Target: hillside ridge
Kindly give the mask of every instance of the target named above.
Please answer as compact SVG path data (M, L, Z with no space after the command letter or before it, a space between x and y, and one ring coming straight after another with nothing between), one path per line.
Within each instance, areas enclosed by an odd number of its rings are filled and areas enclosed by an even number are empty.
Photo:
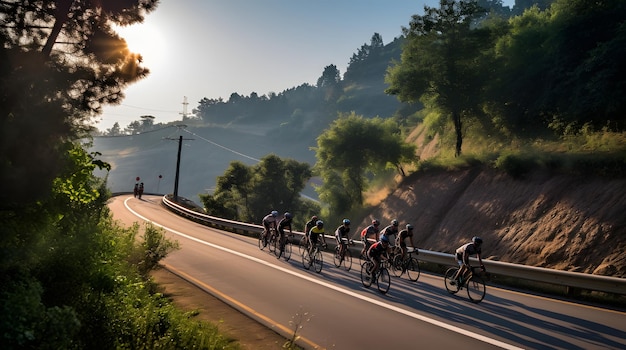
M476 235L484 239L483 255L490 259L520 264L618 277L626 277L626 258L623 254L626 248L626 218L623 214L626 209L626 179L620 179L557 174L538 171L522 179L515 179L505 173L482 165L453 171L433 170L415 173L403 179L398 188L372 210L358 227L363 227L373 218L382 219L383 226L396 217L403 225L408 222L415 226L415 241L419 248L450 253Z

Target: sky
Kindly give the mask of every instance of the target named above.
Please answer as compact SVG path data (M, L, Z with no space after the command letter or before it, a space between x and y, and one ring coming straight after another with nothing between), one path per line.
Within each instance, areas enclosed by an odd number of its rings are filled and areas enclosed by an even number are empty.
M121 36L125 38L131 51L142 54L145 66L151 70L149 76L123 90L126 96L120 105L105 107L95 127L103 131L110 129L117 121L122 129L145 115L155 116L154 123L165 123L182 119L183 112L191 113L202 98L227 100L233 92L247 97L254 91L260 96L273 92L278 93L305 83L315 85L326 66L334 64L343 76L351 57L364 44L369 44L373 33L380 34L385 45L401 35L401 27L408 27L413 14L423 15L424 4L431 7L438 6L439 0L162 0L157 9L148 15L143 23L118 29ZM515 0L505 0L502 4L512 7Z

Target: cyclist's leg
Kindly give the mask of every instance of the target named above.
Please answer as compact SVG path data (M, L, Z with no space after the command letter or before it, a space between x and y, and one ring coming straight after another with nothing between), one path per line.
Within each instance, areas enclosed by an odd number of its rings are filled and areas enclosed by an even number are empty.
M456 275L455 273L454 280L456 281L460 281L460 279L466 272L467 266L465 262L457 256L457 262L459 266L459 270L458 268Z
M379 256L377 257L371 257L373 262L373 266L372 268L371 275L374 276L378 270L381 263L381 257Z
M284 230L280 229L279 230L279 247L282 252L284 250L285 240L285 234Z
M367 237L367 236L362 239L363 245L364 247L362 252L362 256L366 259L368 258L367 253L370 246L371 245Z
M316 235L311 235L309 238L309 254L310 256L313 252L314 248L317 244L318 240L318 236Z

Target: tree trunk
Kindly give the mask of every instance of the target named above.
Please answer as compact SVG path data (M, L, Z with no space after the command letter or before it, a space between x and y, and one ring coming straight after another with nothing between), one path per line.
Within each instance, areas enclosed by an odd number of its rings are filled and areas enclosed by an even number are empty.
M65 23L67 22L70 9L74 2L74 0L62 0L57 2L57 7L55 13L55 21L53 27L49 36L42 50L43 57L49 58L51 54L52 49Z
M455 157L459 157L461 155L462 151L462 140L463 142L462 128L461 115L458 111L454 111L453 114L453 118L456 135L456 140Z

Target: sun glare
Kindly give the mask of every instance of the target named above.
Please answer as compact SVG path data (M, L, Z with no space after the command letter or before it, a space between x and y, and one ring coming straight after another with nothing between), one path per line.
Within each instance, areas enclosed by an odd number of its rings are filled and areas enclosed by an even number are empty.
M167 53L166 46L166 41L162 34L156 26L146 23L123 27L116 27L115 29L121 37L125 39L131 52L141 54L145 67L153 71L158 69L163 65L166 60Z

